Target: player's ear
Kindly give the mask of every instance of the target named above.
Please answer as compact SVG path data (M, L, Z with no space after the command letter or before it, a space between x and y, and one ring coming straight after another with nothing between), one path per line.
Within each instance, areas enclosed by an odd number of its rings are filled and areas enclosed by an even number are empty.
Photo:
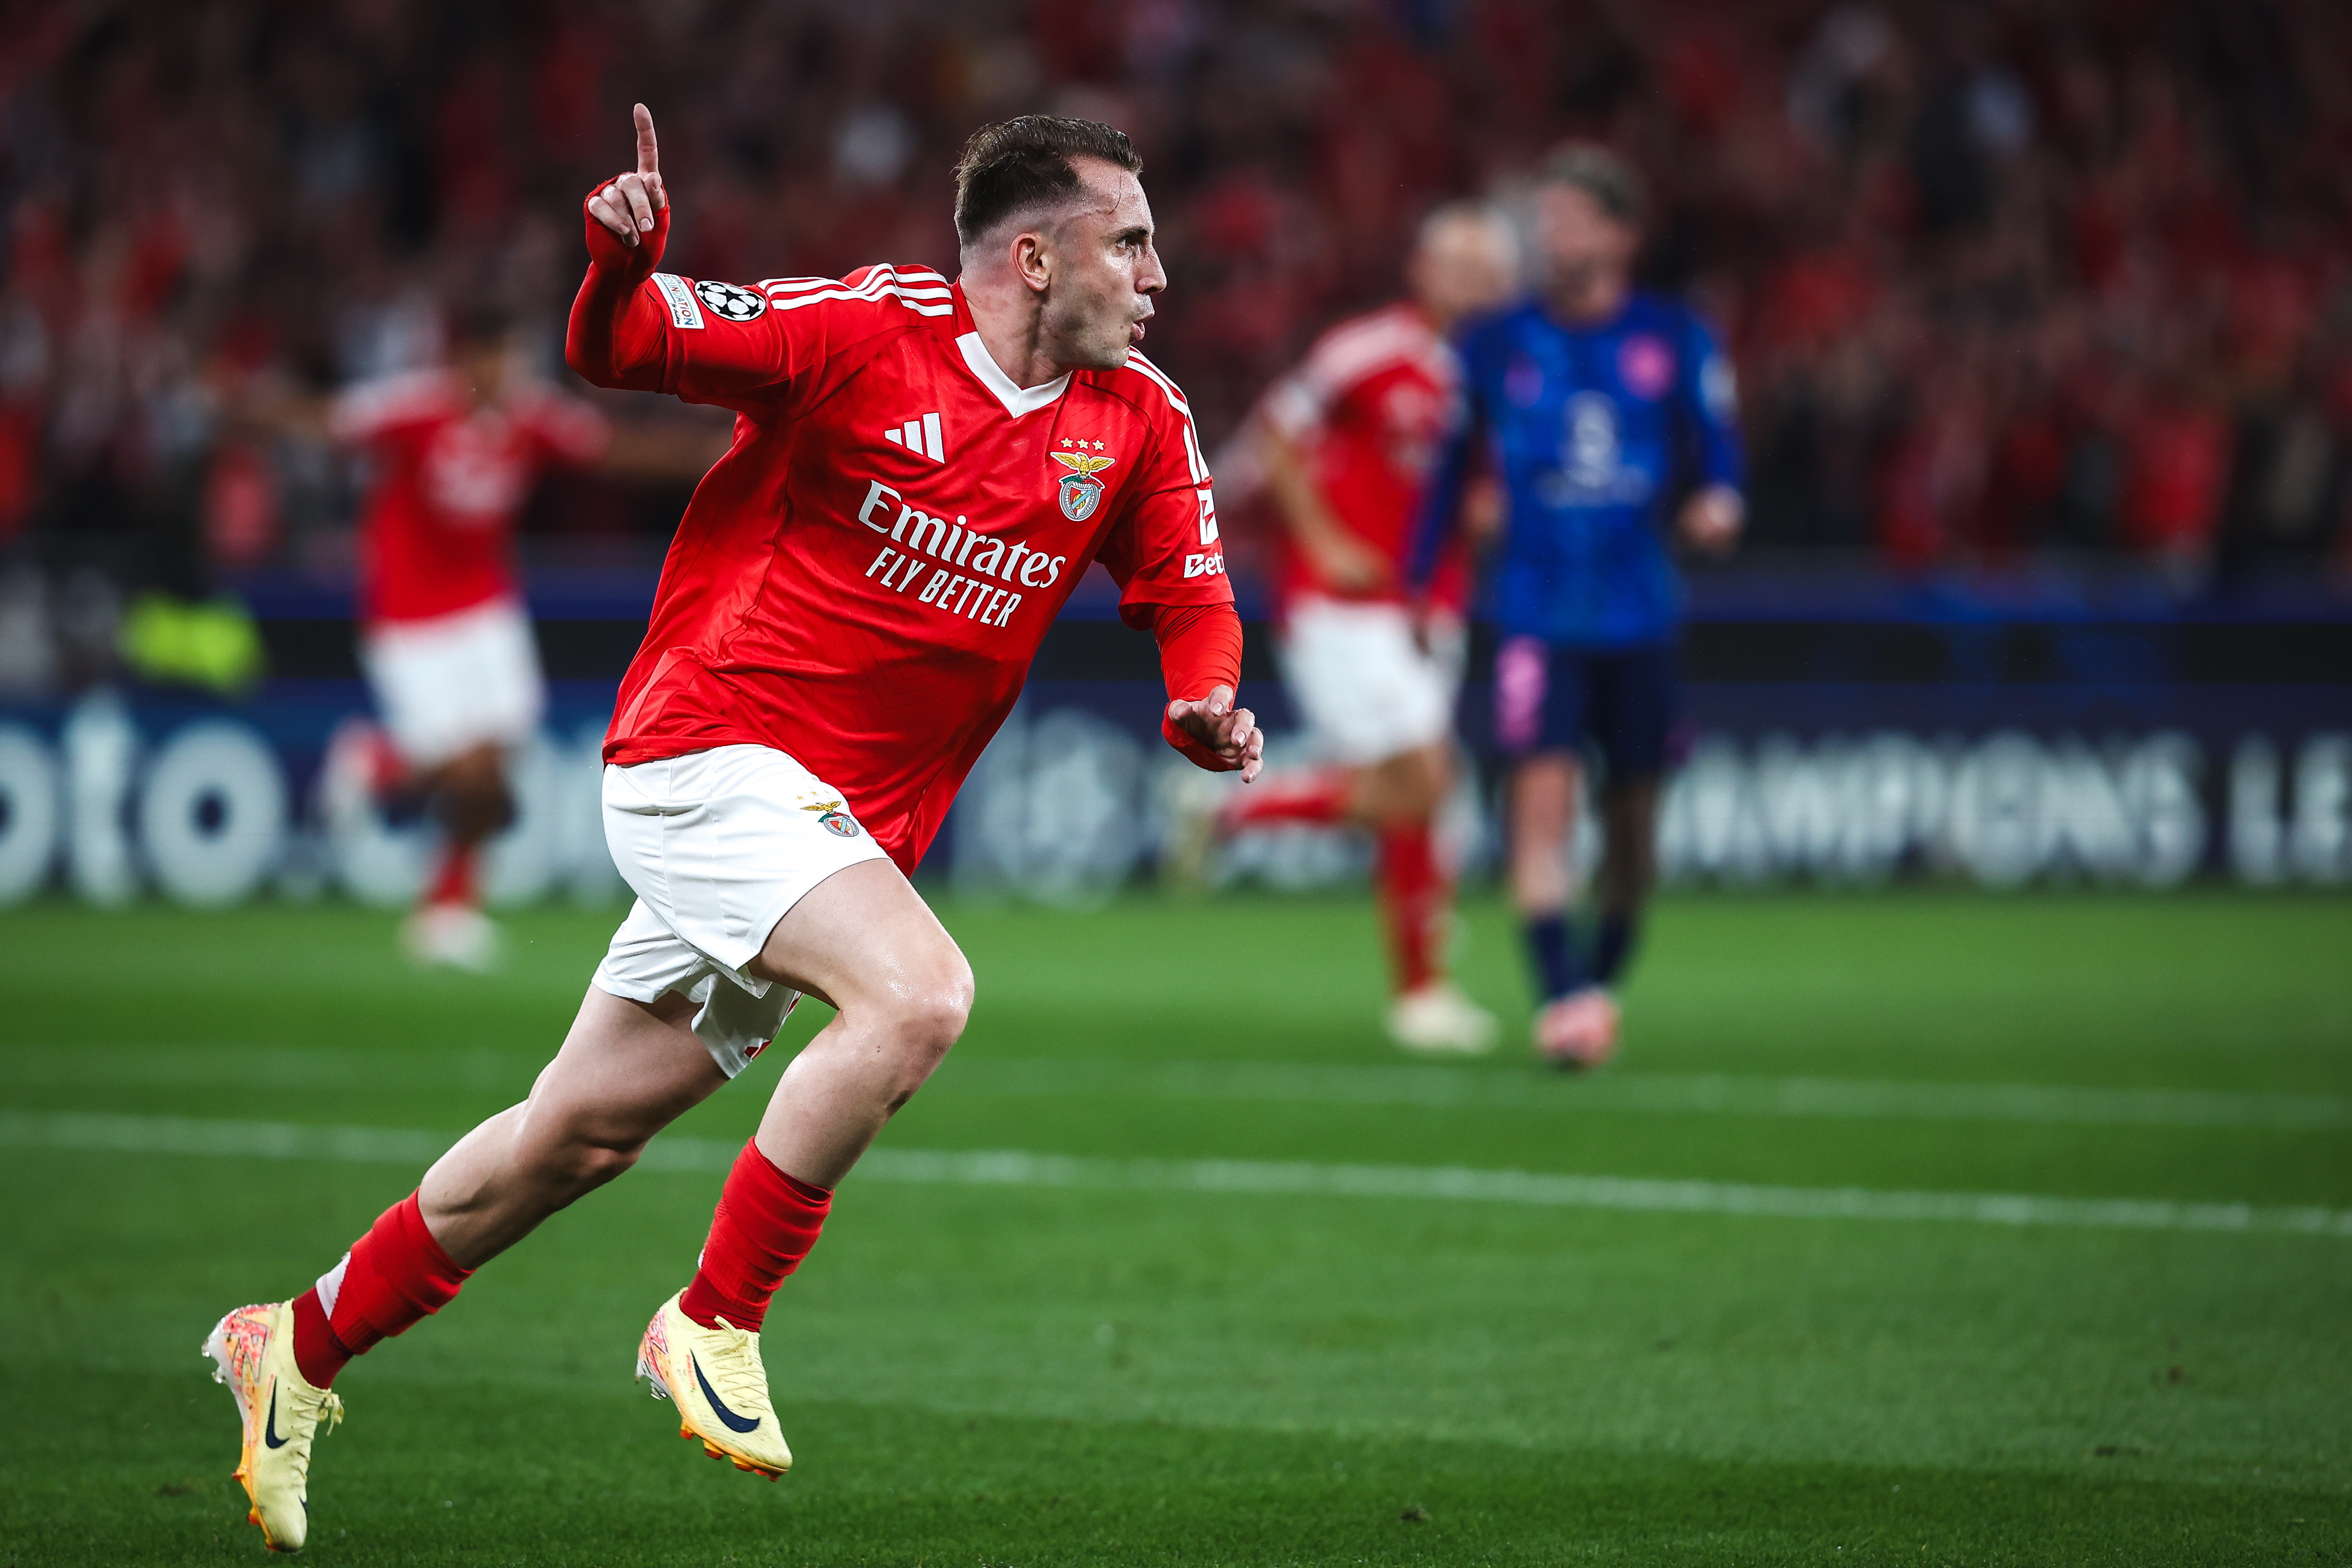
M1025 230L1014 237L1012 246L1012 258L1015 272L1031 290L1043 294L1049 286L1054 267L1052 247L1046 236L1034 230Z

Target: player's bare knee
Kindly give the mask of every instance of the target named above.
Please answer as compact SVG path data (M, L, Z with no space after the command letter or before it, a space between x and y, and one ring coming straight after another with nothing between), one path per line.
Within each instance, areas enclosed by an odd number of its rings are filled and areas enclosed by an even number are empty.
M959 952L936 962L919 983L898 992L893 998L887 1023L895 1046L901 1081L898 1099L900 1103L925 1081L960 1037L967 1023L974 994L971 973Z
M1400 792L1401 816L1409 820L1424 821L1435 816L1444 800L1444 782L1442 774L1428 764L1417 763L1403 772Z
M929 1055L935 1064L957 1042L965 1028L974 999L973 980L968 966L958 954L951 963L944 964L914 1001L905 1019L909 1043Z
M494 775L486 780L471 780L451 785L439 796L437 814L446 830L459 840L472 842L488 837L510 825L516 814L515 802L501 782Z

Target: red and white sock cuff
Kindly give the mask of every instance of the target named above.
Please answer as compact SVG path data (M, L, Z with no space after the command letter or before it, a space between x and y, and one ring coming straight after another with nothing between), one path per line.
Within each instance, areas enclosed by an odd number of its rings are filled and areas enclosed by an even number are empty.
M354 1354L402 1331L453 1300L472 1271L457 1266L432 1236L424 1220L417 1194L413 1194L381 1215L373 1226L316 1286L334 1337Z

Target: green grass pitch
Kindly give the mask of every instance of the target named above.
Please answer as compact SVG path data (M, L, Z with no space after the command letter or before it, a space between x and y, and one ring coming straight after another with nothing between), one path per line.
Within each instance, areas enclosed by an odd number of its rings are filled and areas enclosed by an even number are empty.
M773 1486L707 1461L627 1374L651 1307L688 1277L718 1184L708 1152L744 1137L814 1005L767 1060L679 1126L681 1158L630 1173L482 1271L457 1304L345 1374L348 1423L318 1446L310 1560L331 1564L2264 1563L2352 1563L2352 901L2302 896L1900 893L1670 899L1631 990L1623 1062L1590 1081L1544 1076L1514 1049L1466 1065L1405 1064L1381 1043L1371 912L1355 900L1133 900L1088 913L944 906L980 976L967 1039L843 1191L824 1241L770 1317L767 1358L799 1467ZM220 1311L303 1288L417 1173L400 1158L247 1158L198 1147L224 1121L457 1131L521 1094L562 1033L616 910L518 913L499 978L414 974L394 956L390 918L331 905L209 914L37 906L0 915L1 1564L225 1563L262 1553L236 1483L233 1408L195 1349ZM2148 1200L2145 1224L1903 1217L1896 1194ZM1504 912L1480 903L1465 918L1465 982L1524 1031L1521 979ZM1571 1191L1683 1194L1690 1202L1492 1202L1446 1185L1459 1169L1628 1179ZM990 1151L1093 1175L1066 1184L924 1180L922 1152ZM1379 1192L1341 1191L1315 1172L1388 1166ZM1749 1213L1759 1192L1821 1210ZM1257 1173L1210 1191L1201 1171Z

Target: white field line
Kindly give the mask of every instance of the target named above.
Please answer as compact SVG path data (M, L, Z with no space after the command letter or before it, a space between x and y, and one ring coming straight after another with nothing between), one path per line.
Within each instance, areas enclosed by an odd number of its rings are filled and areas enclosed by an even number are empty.
M1961 1084L1617 1071L1574 1081L1450 1067L1173 1062L1132 1064L1087 1059L951 1058L934 1081L938 1090L1006 1097L1105 1094L1167 1099L1721 1114L1765 1117L2009 1122L2084 1126L2244 1127L2322 1130L2352 1128L2352 1100L2320 1095L2082 1088L2011 1084Z
M1965 1222L2000 1226L2352 1237L2352 1211L2149 1200L1799 1187L1475 1169L1214 1160L1104 1159L1013 1151L945 1152L882 1149L870 1152L857 1168L861 1179L927 1185L1002 1186L1483 1203L1534 1207L1795 1218ZM0 1112L0 1147L379 1163L420 1168L455 1142L449 1134L425 1131L94 1114ZM642 1163L651 1169L717 1173L730 1167L740 1145L673 1135L651 1143Z
M1272 1062L1124 1062L1094 1058L999 1058L951 1056L927 1093L1000 1098L1079 1096L1179 1100L1748 1116L1780 1119L1887 1120L2109 1127L2352 1130L2352 1100L2325 1095L1615 1071L1580 1080L1443 1065L1325 1065ZM88 1050L0 1050L0 1083L49 1087L233 1083L294 1088L413 1087L428 1082L521 1092L542 1061L517 1054L482 1051L394 1056L332 1050L145 1047Z

